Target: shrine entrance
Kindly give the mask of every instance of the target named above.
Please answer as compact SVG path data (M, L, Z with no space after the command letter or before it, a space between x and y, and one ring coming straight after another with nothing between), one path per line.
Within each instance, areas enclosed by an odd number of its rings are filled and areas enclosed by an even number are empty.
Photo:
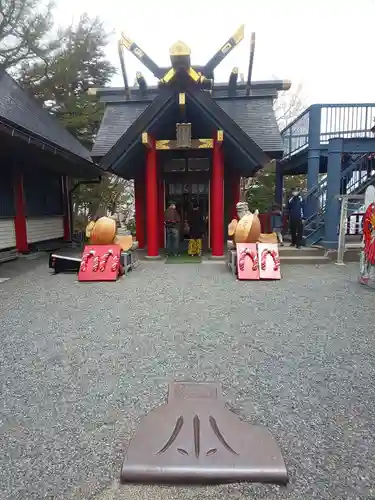
M190 214L194 205L198 205L201 213L206 223L206 229L203 238L203 246L206 251L208 249L209 233L209 215L210 211L209 202L209 181L197 183L195 182L182 182L166 182L165 187L165 196L166 194L165 206L167 207L170 201L174 201L176 203L176 207L181 217L181 221L180 240L182 244L182 248L185 250L189 236L189 230L188 223L190 219Z
M210 159L206 158L181 158L173 160L166 165L164 170L165 196L165 208L172 201L176 202L176 207L181 217L181 228L180 232L181 250L183 251L187 249L189 234L189 230L188 223L190 219L190 214L194 205L198 205L201 213L206 223L205 227L206 229L203 238L203 246L204 250L208 250L209 246L210 222L210 199L209 192L210 184L209 180L210 172Z

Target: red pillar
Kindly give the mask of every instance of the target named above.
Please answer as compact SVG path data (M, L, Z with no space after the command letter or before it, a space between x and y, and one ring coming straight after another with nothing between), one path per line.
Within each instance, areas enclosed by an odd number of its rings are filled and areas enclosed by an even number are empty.
M141 177L137 177L134 181L135 210L136 237L140 249L145 249L145 190L144 179Z
M23 188L23 176L21 172L17 171L14 177L14 185L15 207L16 214L14 219L16 242L16 247L19 252L24 253L28 252L27 229L25 211L24 186Z
M231 196L232 204L231 215L231 219L237 219L237 213L236 206L237 204L240 200L240 176L238 175L232 174L231 183L231 191L232 189Z
M211 236L211 241L212 257L221 257L224 253L224 160L222 148L222 142L218 142L215 137L214 143L212 164L211 185Z
M62 195L63 213L64 241L71 241L72 229L71 213L72 214L70 203L69 184L67 176L61 176Z
M152 138L149 148L146 149L146 215L147 239L148 257L158 257L158 240L159 236L158 229L158 183L156 153L155 142Z

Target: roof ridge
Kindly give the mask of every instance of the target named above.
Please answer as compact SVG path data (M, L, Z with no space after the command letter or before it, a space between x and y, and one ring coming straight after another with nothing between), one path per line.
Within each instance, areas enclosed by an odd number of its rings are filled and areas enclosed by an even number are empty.
M21 127L33 134L38 136L59 148L61 148L89 161L92 161L90 151L70 132L64 127L57 117L51 114L43 105L42 101L34 96L29 88L25 88L18 82L1 65L0 70L0 117ZM33 110L42 113L44 117L32 116L28 117L34 119L34 125L40 125L33 128L33 123L26 124L25 115L25 111L30 115L34 115ZM17 119L15 115L19 112L18 106L12 100L18 102L26 107ZM57 129L56 132L63 136L60 141L57 137L53 138L53 130L50 130L50 126ZM8 87L2 95L1 83L3 80ZM22 103L20 97L25 96L26 102ZM47 129L51 132L52 137L45 133ZM37 124L38 120L43 123ZM35 109L31 109L34 105ZM30 102L30 107L27 106Z

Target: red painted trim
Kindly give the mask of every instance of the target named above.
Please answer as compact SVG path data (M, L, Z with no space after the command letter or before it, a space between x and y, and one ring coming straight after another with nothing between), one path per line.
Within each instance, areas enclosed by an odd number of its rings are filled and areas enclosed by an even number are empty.
M138 242L140 250L145 248L145 187L143 178L138 177L134 182L135 209L136 238Z
M18 171L14 176L14 186L15 208L16 214L14 220L15 231L16 241L16 246L17 250L21 253L27 253L29 249L27 239L27 229L25 211L25 204L23 182L23 177L22 173Z
M62 195L63 213L63 217L64 239L66 241L71 241L72 233L71 209L70 205L69 188L68 177L63 175L61 178Z
M221 144L214 140L212 164L211 191L211 219L212 223L211 234L211 242L212 256L223 256L224 252L224 159Z
M159 236L158 227L158 190L157 167L157 162L155 142L153 138L152 141L151 148L146 150L146 223L147 239L148 257L154 257L158 256L158 241Z

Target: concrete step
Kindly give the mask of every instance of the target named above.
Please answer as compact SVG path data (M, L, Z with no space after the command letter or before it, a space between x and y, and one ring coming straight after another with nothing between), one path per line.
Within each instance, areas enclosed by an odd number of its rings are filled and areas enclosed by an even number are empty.
M281 265L290 265L305 264L313 265L332 264L332 260L326 256L322 255L316 255L314 256L310 255L306 255L302 252L298 255L280 255L280 259Z
M287 245L279 248L280 257L285 256L301 255L301 254L306 257L308 256L313 257L319 256L325 254L325 249L323 248L307 247L302 247L299 249Z

